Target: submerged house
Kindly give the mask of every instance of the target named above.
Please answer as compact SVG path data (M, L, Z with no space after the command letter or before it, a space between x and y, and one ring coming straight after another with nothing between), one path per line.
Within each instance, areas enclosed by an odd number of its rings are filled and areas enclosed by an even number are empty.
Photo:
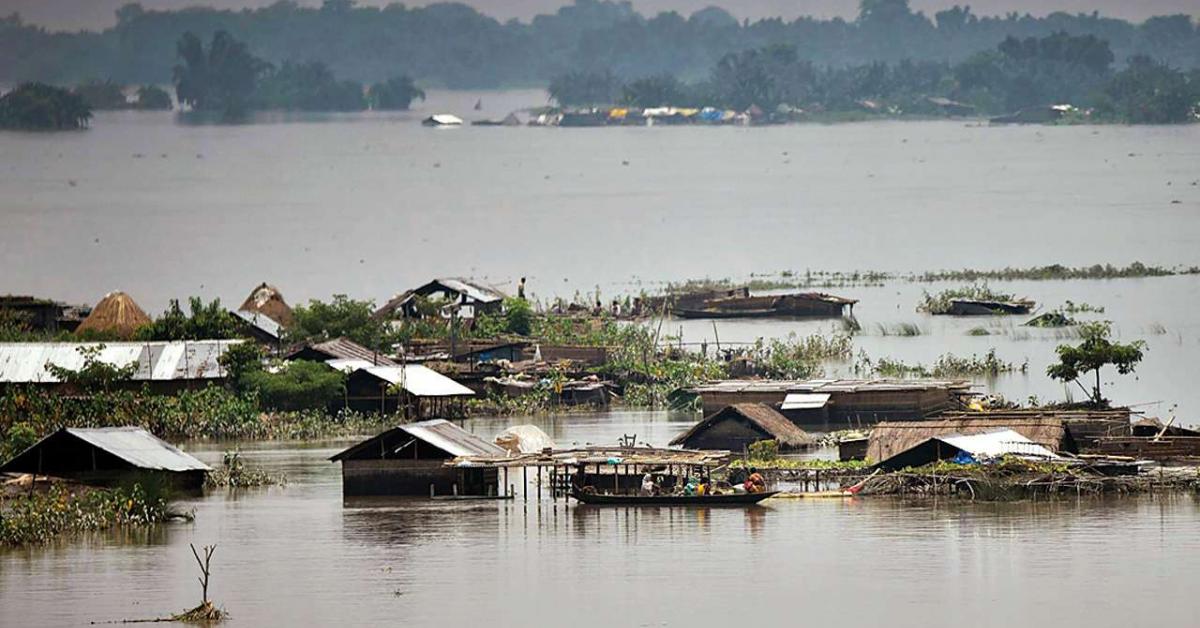
M398 426L357 444L331 457L330 461L342 463L343 496L435 496L440 495L477 496L495 496L499 494L499 474L497 468L447 466L447 461L460 456L504 456L505 450L474 435L449 421L437 419Z
M362 412L377 412L384 414L399 412L410 418L422 418L460 416L465 414L464 401L475 394L473 390L425 366L416 364L394 365L373 365L363 362L333 360L329 362L330 366L347 372L345 403L346 407Z
M916 420L958 407L962 396L970 394L971 384L965 380L906 379L820 379L816 380L730 380L711 382L691 388L688 392L700 396L706 415L729 405L744 403L765 403L780 409L793 422L805 425L852 425L872 423L883 420Z
M1040 460L1055 460L1060 458L1054 451L1011 429L1001 428L969 435L957 434L942 434L925 439L879 462L877 468L889 471L922 466L945 459L963 463L979 462L1009 456Z
M778 442L780 451L794 451L803 450L815 444L814 440L805 432L772 407L761 403L745 403L728 406L705 418L671 441L670 445L699 450L727 450L735 452L745 452L751 443L773 439Z
M471 318L480 313L498 314L502 311L505 294L495 289L472 280L461 278L438 278L418 287L395 296L375 312L376 318L388 319L403 318L420 318L427 315L420 310L418 297L437 301L458 306L458 315L462 318Z
M62 428L44 438L0 467L0 473L27 473L67 478L88 484L110 486L147 475L157 476L178 488L199 489L203 485L205 474L212 469L195 458L139 427L111 427L107 428Z
M880 463L931 439L950 435L965 436L995 432L999 430L1011 430L1031 442L1053 452L1078 452L1078 445L1063 420L1051 417L1033 416L1018 418L990 418L981 416L970 418L940 419L917 421L892 421L879 423L871 431L867 448L867 460Z

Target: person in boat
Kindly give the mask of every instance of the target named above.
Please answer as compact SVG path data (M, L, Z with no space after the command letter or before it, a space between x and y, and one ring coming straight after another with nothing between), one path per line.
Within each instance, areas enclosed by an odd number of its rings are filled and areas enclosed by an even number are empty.
M761 493L766 491L766 485L765 478L758 472L756 468L750 467L750 474L743 485L747 493Z
M653 477L650 473L647 473L643 476L641 488L641 494L645 496L652 496L656 494L658 487Z
M571 481L573 489L577 492L581 493L590 488L587 484L586 470L584 464L579 464L574 474L572 474Z

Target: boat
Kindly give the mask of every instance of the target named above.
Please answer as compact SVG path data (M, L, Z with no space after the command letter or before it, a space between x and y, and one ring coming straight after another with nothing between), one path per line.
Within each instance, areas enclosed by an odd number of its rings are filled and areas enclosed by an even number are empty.
M767 491L759 493L735 493L712 495L622 495L581 492L573 489L571 495L582 504L595 505L654 506L702 506L707 507L752 505L776 495L779 491Z

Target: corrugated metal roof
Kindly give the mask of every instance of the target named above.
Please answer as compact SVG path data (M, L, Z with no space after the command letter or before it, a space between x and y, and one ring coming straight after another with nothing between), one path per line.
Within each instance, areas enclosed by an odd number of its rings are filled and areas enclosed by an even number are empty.
M63 428L66 432L124 460L137 467L144 469L181 472L181 471L212 470L209 466L139 427L113 427L111 428Z
M345 337L334 339L317 343L306 343L294 348L288 352L286 358L291 359L307 350L311 350L328 356L332 359L338 359L349 360L354 359L367 361L374 365L392 365L397 364L384 354L365 347Z
M409 364L401 366L373 366L361 369L391 384L401 386L410 394L421 397L439 397L470 396L475 395L473 391L452 379L422 365Z
M699 393L737 393L741 392L820 393L884 391L912 391L934 389L966 390L971 387L969 380L903 379L815 379L811 380L725 380L711 382L694 387L690 392Z
M976 459L985 459L999 457L1005 455L1015 455L1054 459L1059 457L1052 451L1034 442L1012 429L1000 429L994 431L970 435L952 434L934 438L969 453Z
M325 364L344 373L350 373L362 369L367 369L375 366L372 362L359 359L332 359L325 361Z
M828 402L831 396L829 393L788 393L781 405L781 410L806 409L818 409L824 407Z
M51 364L74 370L83 367L85 359L78 349L85 347L103 347L97 357L101 361L118 367L135 363L139 366L133 377L134 381L162 381L223 378L225 374L217 359L231 346L244 341L238 340L203 340L199 341L157 342L61 343L0 343L0 383L56 383L60 381L46 369Z
M233 312L233 314L248 324L268 335L278 340L282 335L283 327L277 322L265 314L256 311L244 310L238 310Z
M443 419L436 419L398 426L405 432L455 456L488 455L503 455L507 451L496 445L485 441L455 424Z
M503 300L504 294L490 287L461 278L440 278L435 281L452 290L466 295L473 300L483 303L489 303Z

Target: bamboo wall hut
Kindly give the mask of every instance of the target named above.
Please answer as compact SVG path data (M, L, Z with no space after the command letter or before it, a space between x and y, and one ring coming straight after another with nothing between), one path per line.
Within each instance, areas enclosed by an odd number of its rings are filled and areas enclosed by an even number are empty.
M766 440L776 440L781 451L798 451L812 446L815 442L809 435L773 408L765 404L751 403L731 405L705 418L671 441L670 445L699 450L727 450L737 452L746 451L750 444Z
M872 429L867 449L867 460L874 462L879 462L918 445L932 438L950 435L968 435L981 434L1003 429L1009 429L1053 452L1077 452L1078 448L1063 420L1049 417L1030 416L1014 418L971 418L939 419L916 421L891 421L881 422Z
M113 335L126 339L133 337L140 327L150 324L152 320L129 295L120 291L114 291L105 296L77 328L76 333L94 332Z
M265 282L253 289L238 310L244 312L253 312L265 315L280 325L285 327L291 325L294 320L293 309L287 304L278 288Z

